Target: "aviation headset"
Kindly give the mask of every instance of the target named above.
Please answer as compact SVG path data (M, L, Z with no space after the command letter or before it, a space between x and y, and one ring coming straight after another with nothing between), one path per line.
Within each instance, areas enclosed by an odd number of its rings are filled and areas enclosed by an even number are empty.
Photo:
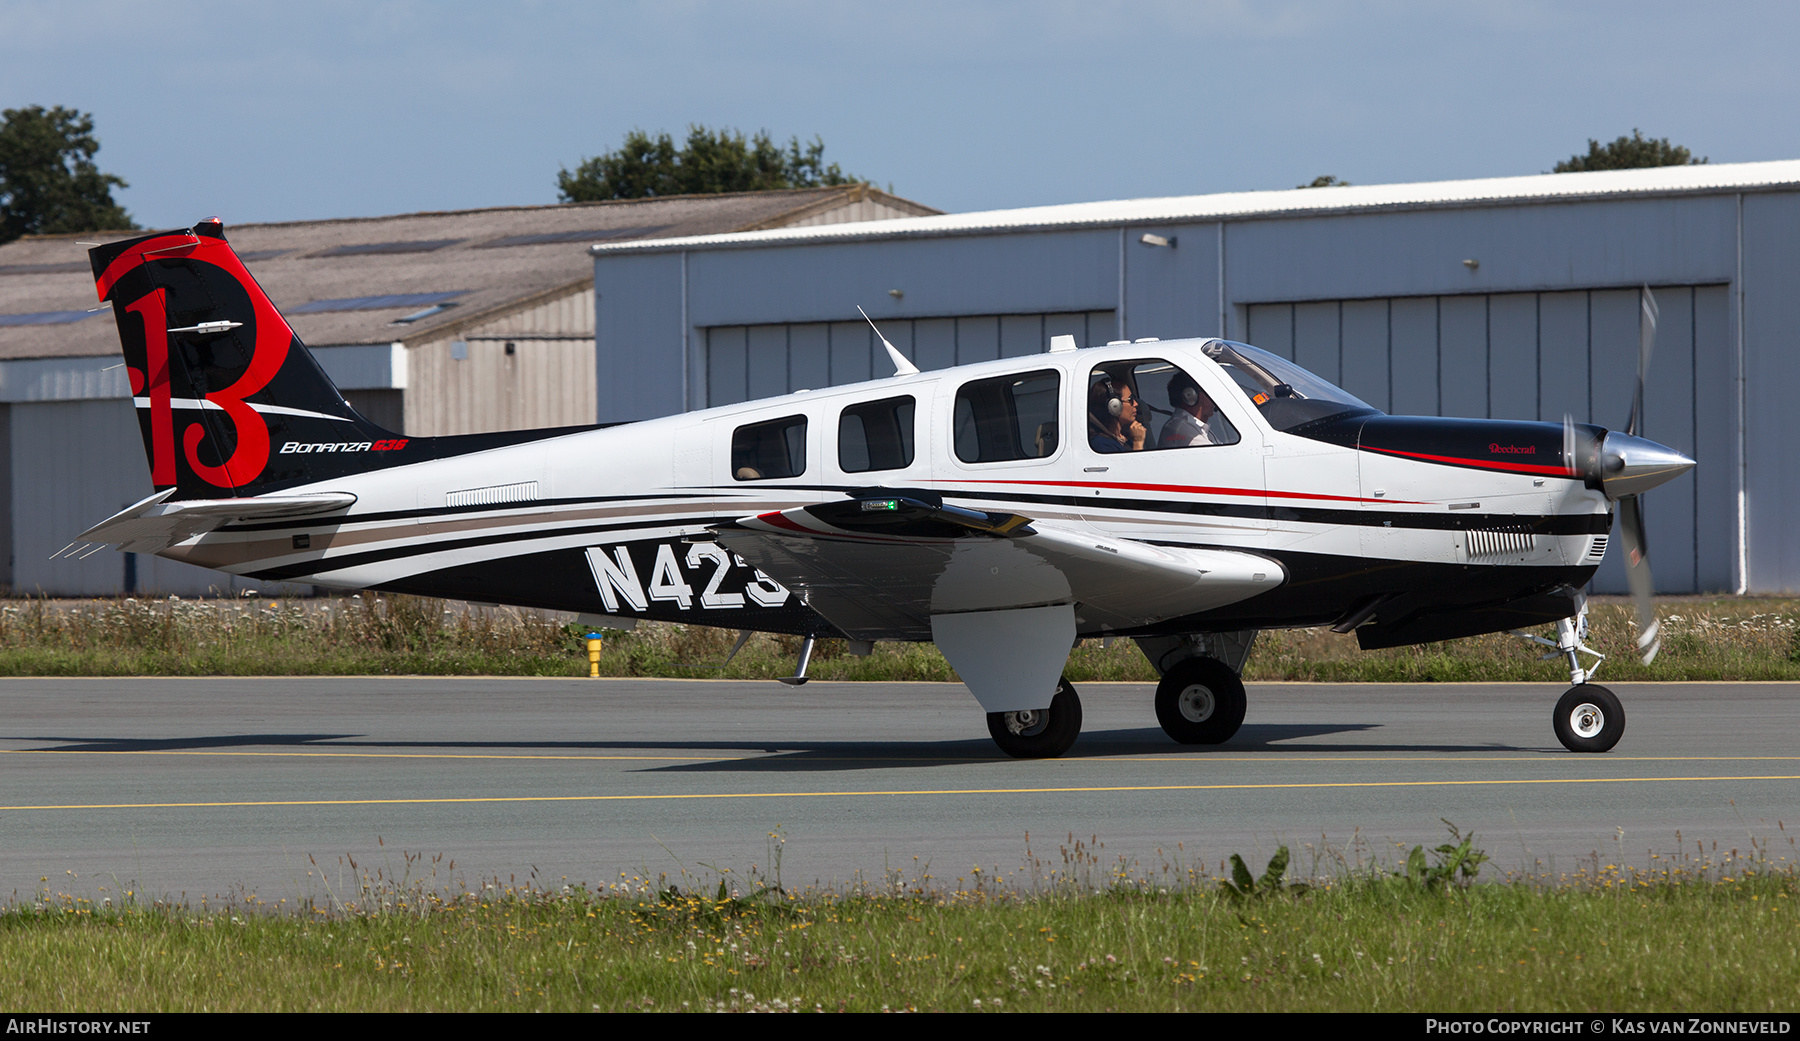
M1093 385L1090 391L1090 409L1099 406L1104 402L1104 411L1114 419L1122 415L1124 405L1122 397L1110 375L1102 375Z
M1197 385L1191 377L1184 373L1178 373L1166 384L1169 401L1172 407L1179 408L1193 407L1199 400L1199 391Z

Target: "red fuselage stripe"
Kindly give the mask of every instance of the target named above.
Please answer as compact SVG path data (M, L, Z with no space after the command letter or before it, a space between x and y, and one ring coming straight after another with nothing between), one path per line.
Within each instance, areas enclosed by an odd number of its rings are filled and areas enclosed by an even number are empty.
M823 534L798 523L786 516L779 511L758 515L756 519L769 525L811 535Z
M1401 451L1364 445L1362 450L1445 464L1519 473L1540 474L1570 477L1566 467L1559 465L1532 464L1498 460L1484 460Z

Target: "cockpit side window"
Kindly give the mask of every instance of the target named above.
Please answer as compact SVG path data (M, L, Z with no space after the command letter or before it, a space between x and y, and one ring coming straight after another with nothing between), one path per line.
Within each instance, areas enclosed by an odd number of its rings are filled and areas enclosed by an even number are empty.
M807 420L805 416L792 416L738 427L733 433L731 451L731 466L734 479L742 481L797 477L804 473L806 467L805 450Z
M839 467L848 473L905 468L913 463L914 456L914 430L915 400L911 395L849 405L841 412L838 431Z
M969 464L1050 457L1059 449L1058 402L1061 375L1055 370L1044 370L971 381L957 390L953 418L954 448L957 458Z
M1237 444L1241 438L1239 432L1216 407L1211 397L1189 373L1163 359L1139 359L1105 363L1095 367L1089 374L1087 405L1087 435L1090 449L1100 454Z

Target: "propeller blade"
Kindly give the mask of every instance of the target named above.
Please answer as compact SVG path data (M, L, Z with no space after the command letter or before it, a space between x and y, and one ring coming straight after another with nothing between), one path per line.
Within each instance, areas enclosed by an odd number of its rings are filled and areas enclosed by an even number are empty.
M1647 544L1640 496L1633 495L1620 500L1620 525L1626 551L1627 578L1636 613L1638 628L1638 647L1643 663L1649 665L1660 651L1660 633L1654 605L1654 585L1648 561Z
M1572 415L1566 412L1563 419L1562 442L1563 459L1566 471L1570 476L1582 476L1582 470L1577 455L1577 433Z
M1659 309L1650 288L1646 285L1641 288L1640 303L1640 339L1636 386L1630 415L1625 432L1632 436L1638 436L1643 407L1644 389L1648 369L1655 342Z

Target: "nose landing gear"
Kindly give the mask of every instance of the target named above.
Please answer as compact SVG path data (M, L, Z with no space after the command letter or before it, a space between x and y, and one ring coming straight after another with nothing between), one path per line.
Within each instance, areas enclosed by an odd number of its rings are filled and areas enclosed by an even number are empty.
M1553 716L1553 723L1556 736L1566 749L1577 752L1606 752L1615 746L1624 730L1625 717L1620 700L1607 688L1596 684L1584 683L1570 688L1559 700Z
M1557 639L1554 643L1541 637L1516 631L1512 634L1554 648L1542 658L1564 657L1567 661L1573 686L1559 699L1553 715L1553 729L1560 743L1572 752L1604 752L1613 748L1623 734L1625 715L1618 697L1607 688L1590 682L1606 656L1585 645L1588 629L1588 610L1585 596L1579 596L1577 614L1556 622ZM1594 660L1591 668L1582 668L1580 654L1590 655Z

